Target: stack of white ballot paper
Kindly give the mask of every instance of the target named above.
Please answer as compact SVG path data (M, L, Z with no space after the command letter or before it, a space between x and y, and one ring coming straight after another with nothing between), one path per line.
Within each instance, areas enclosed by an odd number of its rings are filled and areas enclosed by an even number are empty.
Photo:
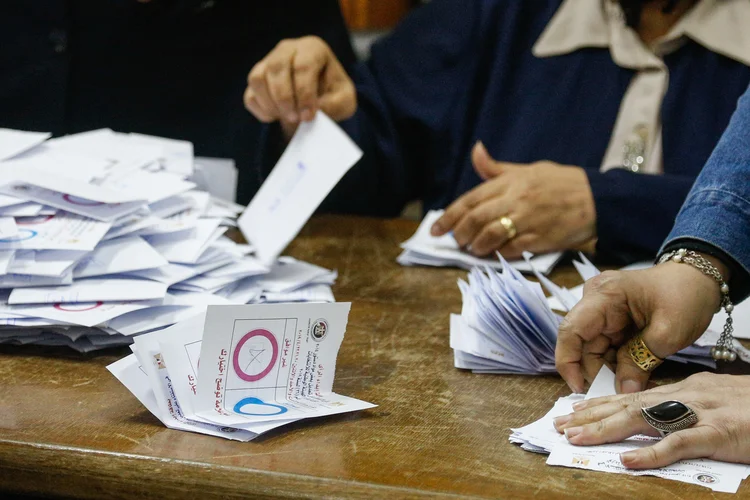
M348 303L328 304L289 304L226 306L209 306L206 313L163 330L136 337L132 355L110 365L108 369L143 405L167 427L241 441L248 441L266 432L294 421L373 408L373 404L336 394L332 391L337 355L345 333L350 307Z
M292 302L334 302L331 286L337 278L336 272L280 255L338 180L361 157L361 152L332 121L320 112L314 121L302 125L283 157L248 209L197 190L190 178L193 171L193 146L189 142L118 132L106 129L52 139L49 135L0 129L0 343L64 345L84 352L133 342L131 336L164 328L204 312L208 305ZM238 225L250 244L238 244L225 236L226 230Z
M467 281L458 281L463 300L461 315L452 314L450 320L450 345L454 352L454 363L456 368L471 370L476 373L511 374L538 374L555 372L554 359L558 327L563 318L553 311L543 291L543 285L564 311L568 311L580 300L580 296L556 285L534 267L530 254L525 259L541 284L528 280L500 257L502 268L500 273L488 266L472 268ZM713 368L717 366L710 355L710 349L717 343L721 329L711 328L691 346L668 358L674 361L685 363L694 363ZM597 275L599 271L581 254L582 261L574 263L581 277L585 280ZM735 341L735 349L741 359L750 363L750 352L739 343Z
M633 470L625 468L620 461L619 454L653 444L659 439L647 436L637 435L619 443L590 446L576 446L568 443L565 437L556 431L552 423L555 418L573 413L572 405L578 401L615 394L615 377L613 372L605 366L601 370L586 395L576 394L559 399L551 410L540 420L519 429L513 429L509 439L511 443L518 444L525 450L538 453L549 454L547 461L549 465L639 476L648 475L704 486L718 492L735 493L743 480L750 476L750 466L722 462L706 459L683 460L669 466L657 469L641 470Z
M428 212L414 235L408 240L401 244L403 251L397 259L398 263L405 266L418 265L440 267L456 267L466 269L470 269L475 266L481 266L485 265L495 269L501 269L502 265L499 260L492 258L482 258L476 257L462 250L451 233L438 237L432 236L430 231L432 226L443 214L443 210L434 210ZM536 269L547 275L562 258L562 253L551 253L532 257L532 262ZM526 260L510 261L511 266L523 272L532 272L531 266Z

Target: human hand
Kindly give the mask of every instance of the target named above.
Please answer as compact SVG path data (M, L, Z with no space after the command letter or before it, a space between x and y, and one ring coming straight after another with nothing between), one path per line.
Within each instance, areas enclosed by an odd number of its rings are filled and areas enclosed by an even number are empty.
M645 392L586 400L573 404L574 413L555 419L554 423L557 430L564 433L571 444L584 446L618 442L638 434L658 436L658 432L648 425L641 414L641 408L653 406L671 400L679 401L691 408L697 414L698 422L690 428L673 433L651 446L623 453L621 459L623 466L634 469L643 469L663 467L681 460L695 458L709 458L727 462L750 463L750 415L747 411L747 405L750 400L750 377L701 373L676 384L665 385Z
M606 360L616 360L616 388L618 393L630 393L644 390L650 374L637 366L630 356L626 344L631 337L640 332L644 342L654 355L663 359L690 345L704 333L720 303L720 293L715 281L690 265L667 262L650 269L640 271L606 272L585 282L583 298L568 314L560 326L556 348L556 368L574 392L583 392L585 381L592 381ZM711 258L725 278L728 271L718 260Z
M506 258L513 259L521 257L524 251L539 253L569 249L581 245L595 236L596 209L586 174L582 168L562 165L551 162L539 162L528 165L515 164L493 160L481 142L473 148L472 159L475 169L485 181L459 198L447 208L444 214L432 227L432 234L439 237L451 231L460 246L466 247L476 256L485 256L497 250ZM499 220L504 217L510 218L516 227L517 237L510 239L507 230Z
M311 121L319 109L323 111L334 120L341 121L351 117L355 113L357 106L356 90L353 83L327 43L318 37L309 36L304 38L283 40L262 60L255 65L248 76L248 86L244 95L245 106L259 121L266 123L280 121L287 138L291 137L301 121Z

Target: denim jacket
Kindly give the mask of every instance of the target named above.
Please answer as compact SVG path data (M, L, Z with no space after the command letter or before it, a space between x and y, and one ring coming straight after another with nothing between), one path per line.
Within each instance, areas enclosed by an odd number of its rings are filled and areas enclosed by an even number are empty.
M736 302L750 295L750 88L741 98L729 125L692 188L676 219L675 225L662 248L662 252L679 248L693 249L713 254L727 264L733 270L730 284L731 296Z

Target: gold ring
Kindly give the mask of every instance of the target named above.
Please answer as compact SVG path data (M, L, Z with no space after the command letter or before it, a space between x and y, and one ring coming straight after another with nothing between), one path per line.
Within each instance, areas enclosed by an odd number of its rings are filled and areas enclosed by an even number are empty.
M510 240L516 237L517 233L517 229L514 223L511 218L505 216L500 219L501 224L508 233L508 239Z
M639 368L646 372L650 372L663 363L664 360L658 357L648 348L643 339L641 334L638 334L628 341L628 351L631 358Z

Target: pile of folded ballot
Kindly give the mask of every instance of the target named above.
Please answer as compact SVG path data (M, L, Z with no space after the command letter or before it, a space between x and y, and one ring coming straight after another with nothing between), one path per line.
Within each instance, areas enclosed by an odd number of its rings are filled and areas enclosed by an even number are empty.
M109 371L153 414L167 427L240 441L249 441L261 434L299 420L374 408L373 404L334 393L332 389L338 352L344 337L350 309L350 303L260 304L235 306L211 305L206 312L168 328L136 337L130 355L108 366Z
M463 280L458 281L463 300L461 315L452 315L450 321L450 345L454 352L454 364L456 368L471 370L476 373L513 374L555 373L555 350L558 328L562 318L553 308L567 312L582 298L582 288L574 291L556 285L535 268L531 255L527 253L526 262L540 283L528 280L500 257L500 272L488 266L471 268L467 282ZM705 334L692 345L667 359L674 361L699 364L715 369L716 365L709 352L717 342L721 332L721 323L715 321ZM582 254L580 262L574 261L575 266L584 281L600 273ZM735 349L741 359L750 363L750 352L735 340ZM542 287L552 295L546 298Z
M0 129L0 343L66 345L83 352L132 342L132 336L163 328L206 311L207 305L308 301L333 302L331 288L337 273L295 259L273 255L259 258L252 245L236 243L225 234L229 228L237 226L237 218L245 208L196 189L191 179L194 167L193 145L188 142L134 134L117 133L106 129L52 139L49 134Z
M501 269L501 264L496 258L483 258L477 257L468 252L458 244L451 232L437 238L431 235L431 229L433 225L443 214L443 210L432 210L427 213L414 235L406 241L401 244L403 251L397 258L397 262L404 266L412 266L417 265L439 267L455 267L467 269L477 266L487 266L494 269ZM532 263L534 268L546 275L551 272L562 257L561 251L542 255L533 256L530 263L525 260L518 260L510 262L511 267L523 272L532 272Z
M598 397L611 396L615 394L615 374L604 365L586 395L574 394L559 399L544 417L524 427L513 429L509 439L511 443L520 445L522 449L532 452L549 455L546 461L547 465L575 468L610 473L634 475L648 475L703 486L719 492L736 493L742 481L750 475L750 466L717 461L705 458L679 461L663 468L635 470L623 467L619 454L641 448L654 445L660 438L641 435L635 435L620 442L589 446L578 446L570 444L564 436L556 431L553 424L553 419L573 413L573 403Z

